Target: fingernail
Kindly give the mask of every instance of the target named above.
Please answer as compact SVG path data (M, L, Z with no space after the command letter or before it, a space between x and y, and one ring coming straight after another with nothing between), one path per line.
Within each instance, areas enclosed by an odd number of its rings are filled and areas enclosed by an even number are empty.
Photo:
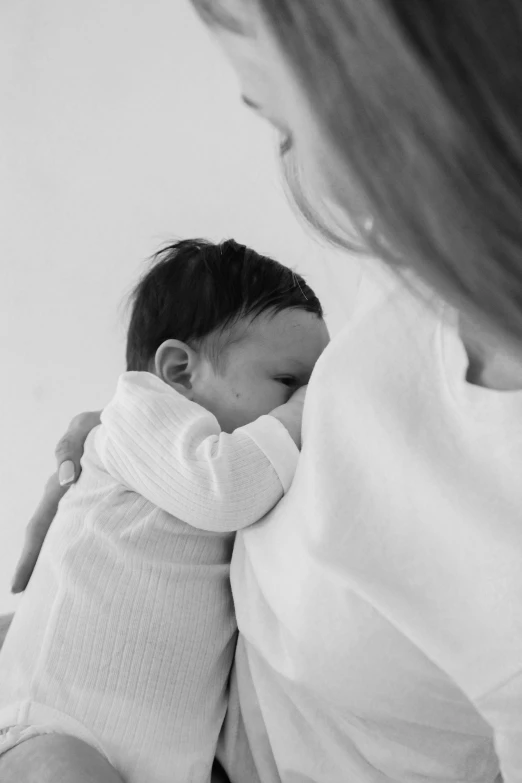
M64 486L74 481L75 475L75 469L74 464L71 460L67 460L60 465L58 474L59 482L60 486Z

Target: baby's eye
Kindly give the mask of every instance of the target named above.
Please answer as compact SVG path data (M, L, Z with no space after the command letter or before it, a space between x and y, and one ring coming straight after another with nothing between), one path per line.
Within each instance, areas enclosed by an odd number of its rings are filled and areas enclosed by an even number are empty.
M292 387L297 385L297 380L295 377L289 376L285 376L275 379L279 382L288 387Z

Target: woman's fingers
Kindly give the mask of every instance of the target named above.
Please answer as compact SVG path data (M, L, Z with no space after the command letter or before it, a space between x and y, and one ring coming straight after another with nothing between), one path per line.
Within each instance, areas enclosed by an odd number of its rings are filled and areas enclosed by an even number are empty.
M76 481L81 471L81 458L83 454L85 440L90 431L100 423L100 412L84 412L73 418L65 435L61 438L56 447L55 454L58 467L58 476L59 482L62 487L68 486Z
M83 442L71 436L73 428L73 422L71 422L67 434L60 439L55 449L55 456L58 467L58 478L59 484L63 487L74 483L80 471L80 463L83 452Z
M23 551L16 567L11 589L13 593L20 593L26 588L40 552L44 540L51 524L56 514L59 502L68 488L60 485L57 474L54 474L47 483L44 494L26 529Z
M75 482L77 471L74 461L70 460L66 460L60 463L58 471L58 479L61 486L65 487Z
M57 444L55 454L58 466L58 472L51 477L46 486L44 494L32 518L27 526L23 551L17 565L11 589L14 594L25 590L36 563L44 540L57 511L59 502L67 490L79 477L81 470L81 459L83 455L85 441L90 431L100 423L100 412L87 412L78 415L72 420L66 433Z

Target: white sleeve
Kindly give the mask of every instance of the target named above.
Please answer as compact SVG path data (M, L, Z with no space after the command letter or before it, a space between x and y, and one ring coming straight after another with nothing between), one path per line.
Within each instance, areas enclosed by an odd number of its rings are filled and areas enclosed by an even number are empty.
M476 701L476 705L482 715L489 724L493 728L495 747L499 760L503 783L522 783L522 672L519 672L502 685Z
M115 397L102 413L102 424L96 434L96 449L107 471L119 481L169 513L194 526L208 531L227 532L238 530L259 520L278 502L291 483L299 454L297 447L285 427L273 416L265 416L228 434L222 432L215 416L197 404L186 399L154 375L143 372L129 372L120 377Z

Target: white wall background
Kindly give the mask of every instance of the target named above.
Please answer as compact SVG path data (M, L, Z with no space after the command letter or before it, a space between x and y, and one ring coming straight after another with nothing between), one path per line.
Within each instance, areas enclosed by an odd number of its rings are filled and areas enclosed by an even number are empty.
M143 259L170 237L203 236L216 240L231 236L294 267L306 275L323 300L334 332L344 319L343 289L349 301L354 279L354 265L316 243L302 228L286 203L280 187L271 131L239 105L235 78L185 0L1 0L0 13L0 355L3 369L0 397L1 456L0 613L17 605L9 593L10 578L22 543L24 527L54 466L53 446L75 412L104 406L123 367L124 323L120 303L138 273Z

